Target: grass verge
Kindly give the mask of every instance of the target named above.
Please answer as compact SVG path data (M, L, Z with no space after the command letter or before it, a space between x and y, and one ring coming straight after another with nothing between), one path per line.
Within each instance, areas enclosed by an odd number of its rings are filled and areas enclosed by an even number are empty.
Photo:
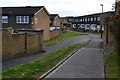
M72 32L65 32L60 35L50 40L48 40L44 42L44 46L50 46L60 42L61 41L65 40L64 39L76 36L89 35L87 34L80 33Z
M37 78L39 77L49 70L57 64L71 53L71 51L73 51L83 46L82 44L75 44L70 46L69 46L55 52L49 54L45 56L39 58L35 60L28 63L17 66L3 71L2 73L2 77L5 78L24 78L26 79L29 78L27 79L32 78Z
M118 58L118 53L114 52L114 53L108 55L104 57L105 66L105 70L106 78L119 78L119 77L118 74L119 76L119 71L120 71L118 67L120 67L118 65L120 61Z

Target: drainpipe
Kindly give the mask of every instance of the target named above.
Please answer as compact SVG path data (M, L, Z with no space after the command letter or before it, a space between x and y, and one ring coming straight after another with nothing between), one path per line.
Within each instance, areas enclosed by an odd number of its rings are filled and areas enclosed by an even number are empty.
M108 44L108 24L106 27L106 44Z
M103 19L103 4L99 5L102 7L102 15L101 15ZM101 26L101 38L103 38L102 33L103 33L102 28L102 23Z
M25 33L25 50L27 53L27 33Z

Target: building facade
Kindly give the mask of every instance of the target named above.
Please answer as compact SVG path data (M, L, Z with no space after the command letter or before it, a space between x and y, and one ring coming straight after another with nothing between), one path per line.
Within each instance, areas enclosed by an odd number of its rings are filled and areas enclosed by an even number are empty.
M82 16L74 17L67 17L68 19L68 25L71 27L75 28L79 28L89 30L95 30L93 31L97 30L99 33L100 29L100 14L93 14L89 15Z
M67 17L68 25L68 27L72 28L76 28L79 29L77 28L82 29L93 31L100 32L101 31L101 27L102 25L102 30L104 30L104 26L106 18L114 13L112 12L104 12L104 13L90 14L91 15L79 16L75 17L71 16L72 17Z
M50 26L56 26L54 27L61 26L61 20L58 14L50 14Z
M48 40L50 39L49 36L50 28L48 27L50 27L49 23L50 21L49 14L45 7L43 6L27 6L25 7L2 7L2 28L6 28L11 27L14 29L44 29L44 40Z
M58 29L58 31L61 27L61 19L58 14L50 14L50 30L52 31L56 29Z
M61 20L62 26L67 26L68 22L67 23L67 18L65 17L61 17Z

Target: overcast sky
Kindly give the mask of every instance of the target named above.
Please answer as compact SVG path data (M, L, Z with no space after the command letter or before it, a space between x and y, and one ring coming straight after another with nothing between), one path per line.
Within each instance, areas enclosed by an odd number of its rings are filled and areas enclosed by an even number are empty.
M114 2L115 4L115 0L0 0L0 5L1 7L10 6L45 6L49 13L52 14L58 14L62 17L67 16L78 16L85 15L89 14L100 13L102 8L101 8L100 4L103 4L104 6L104 12L109 11L111 11L112 5Z

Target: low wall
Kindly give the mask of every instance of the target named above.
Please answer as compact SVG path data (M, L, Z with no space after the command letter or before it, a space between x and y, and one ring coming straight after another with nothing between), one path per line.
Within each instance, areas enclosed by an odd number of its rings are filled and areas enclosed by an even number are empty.
M42 44L41 46L42 43L40 38L40 34L38 33L33 32L35 33L31 32L33 33L22 33L24 32L20 33L12 33L12 28L7 28L9 29L3 29L2 32L2 51L3 59L6 59L16 55L17 54L28 53L32 53L36 51L38 51L42 49Z
M70 27L65 28L68 30L71 30Z
M26 40L27 44L27 53L29 53L37 51L41 49L42 49L42 47L39 34L27 34L27 42Z
M10 55L10 57L17 53L18 52L26 51L25 50L25 34L12 34L12 29L5 29L3 30L2 31L2 51L3 59L5 59L9 57Z
M103 33L103 40L104 44L114 44L115 43L115 39L113 34L112 34L110 30L110 26L107 27L109 28L105 27L105 29Z
M114 44L115 43L115 39L113 33L111 32L110 25L108 28L108 44Z
M50 39L51 39L58 36L59 34L60 36L60 30L53 30L55 31L51 31L50 34Z

